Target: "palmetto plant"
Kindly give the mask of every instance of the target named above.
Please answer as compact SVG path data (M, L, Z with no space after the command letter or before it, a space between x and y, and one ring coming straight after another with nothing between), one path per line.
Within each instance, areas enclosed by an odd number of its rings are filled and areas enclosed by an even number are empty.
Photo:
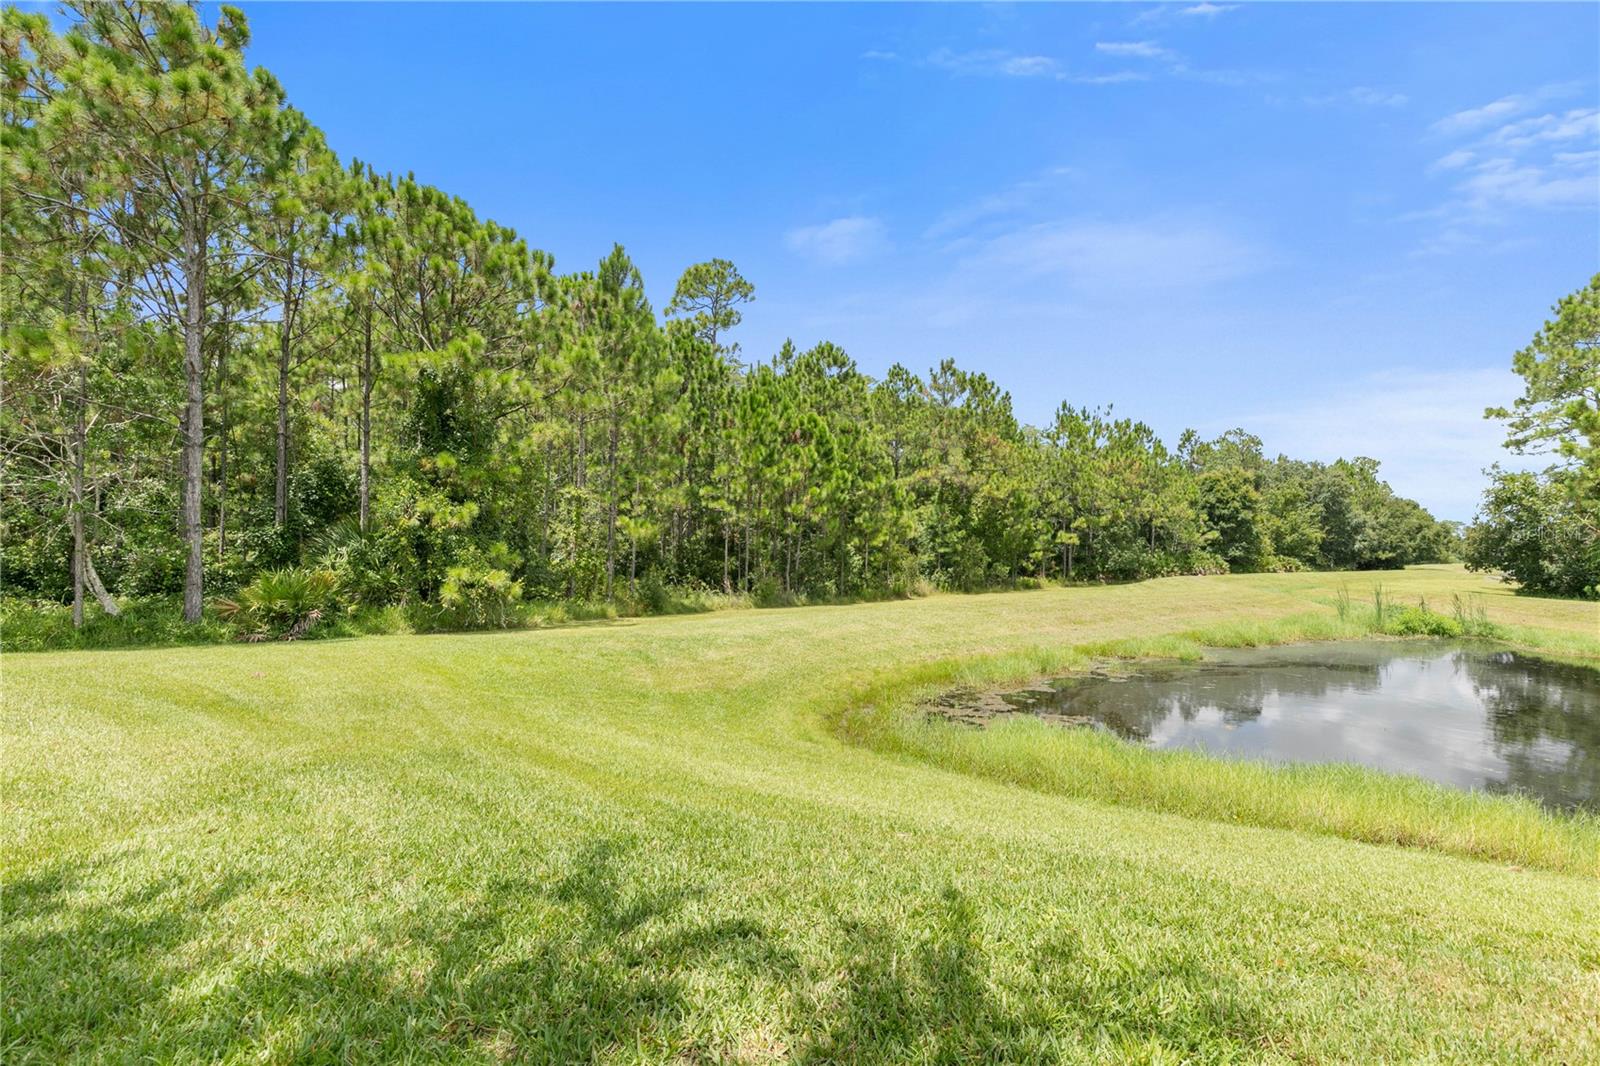
M261 573L233 599L220 599L215 602L216 613L224 620L240 628L244 640L297 639L309 632L335 602L339 586L338 576L332 570L284 568Z

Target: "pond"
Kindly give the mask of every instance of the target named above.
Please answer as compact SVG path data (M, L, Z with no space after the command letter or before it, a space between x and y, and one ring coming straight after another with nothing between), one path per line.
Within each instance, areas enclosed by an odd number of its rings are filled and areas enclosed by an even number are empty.
M1493 647L1441 642L1380 642L1376 641L1217 651L1204 663L1141 667L1126 679L1098 675L1057 680L1047 689L1002 694L990 712L1039 714L1053 721L1092 724L1152 747L1200 749L1219 756L1290 762L1346 762L1423 777L1455 787L1527 794L1554 808L1600 810L1600 671L1541 660Z

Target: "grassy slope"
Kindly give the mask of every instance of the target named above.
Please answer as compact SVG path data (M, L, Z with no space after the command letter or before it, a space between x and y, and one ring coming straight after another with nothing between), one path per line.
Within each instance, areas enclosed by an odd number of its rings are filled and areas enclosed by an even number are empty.
M1019 1059L1587 1061L1600 1056L1600 891L1593 880L1281 830L1244 827L1044 794L842 744L822 713L884 671L924 660L1161 633L1303 612L1345 580L1359 597L1371 578L1290 575L1168 580L1130 586L657 619L508 634L7 657L4 667L4 1058L337 1060L342 1058L828 1061ZM1452 588L1485 591L1492 620L1568 633L1569 649L1584 652L1600 629L1595 605L1518 599L1457 570L1439 567L1382 578L1401 598L1447 602Z

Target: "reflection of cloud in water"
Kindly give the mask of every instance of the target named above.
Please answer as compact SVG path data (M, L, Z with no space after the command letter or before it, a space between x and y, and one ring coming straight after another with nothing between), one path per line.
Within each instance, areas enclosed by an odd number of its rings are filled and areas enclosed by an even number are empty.
M1553 805L1600 807L1600 672L1502 653L1447 646L1366 642L1349 644L1223 652L1214 663L1149 669L1128 680L1068 679L1030 709L1094 718L1119 735L1163 748L1201 748L1218 754L1286 761L1344 761L1426 777L1456 786L1527 792Z

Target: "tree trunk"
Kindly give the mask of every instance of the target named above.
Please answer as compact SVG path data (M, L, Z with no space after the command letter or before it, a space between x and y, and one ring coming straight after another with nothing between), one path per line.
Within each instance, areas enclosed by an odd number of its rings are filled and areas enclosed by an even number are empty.
M226 364L229 351L229 338L224 325L222 349L219 354L218 387L221 393L221 415L219 433L218 459L216 473L218 556L219 563L225 559L226 541L227 467L230 426L229 415L229 396L226 377ZM228 310L224 307L224 320L228 315Z
M186 399L183 422L183 479L181 513L183 532L187 547L184 593L184 619L191 624L201 621L203 605L203 539L201 519L204 426L203 419L203 365L202 344L205 326L206 251L196 223L191 216L185 223L185 279L184 368L186 383Z
M73 465L71 499L71 526L73 541L72 582L72 618L74 628L82 628L84 621L84 595L86 546L84 524L86 445L87 372L83 353L79 352L78 390L73 435Z
M614 413L610 420L607 463L608 473L608 497L606 584L605 593L608 602L613 596L616 554L616 537L618 510L617 467L619 420Z
M573 495L571 547L572 556L569 562L568 587L568 599L574 599L576 594L576 564L580 554L581 518L580 510L582 506L583 493L586 488L586 419L580 416L578 422L578 433L574 464L574 484L578 491Z
M85 422L82 410L82 395L74 429L74 464L72 480L71 527L73 543L72 578L72 619L74 628L82 628L84 621L84 595L86 550L83 508L84 504Z
M102 582L94 567L91 556L86 548L83 556L85 573L89 587L106 614L113 617L120 616L121 610Z
M554 444L546 447L544 466L544 478L539 539L539 557L548 574L550 560L549 531L554 517L555 499L556 457Z
M277 374L276 441L274 516L275 527L281 530L286 526L287 518L288 442L289 429L288 422L289 384L292 348L292 332L294 327L293 296L293 260L286 271L279 335L279 346Z
M363 359L361 367L361 408L359 428L360 453L359 470L360 487L359 502L359 525L364 535L369 530L370 492L371 406L371 399L374 386L374 373L372 343L372 310L370 299L365 309L363 336Z

